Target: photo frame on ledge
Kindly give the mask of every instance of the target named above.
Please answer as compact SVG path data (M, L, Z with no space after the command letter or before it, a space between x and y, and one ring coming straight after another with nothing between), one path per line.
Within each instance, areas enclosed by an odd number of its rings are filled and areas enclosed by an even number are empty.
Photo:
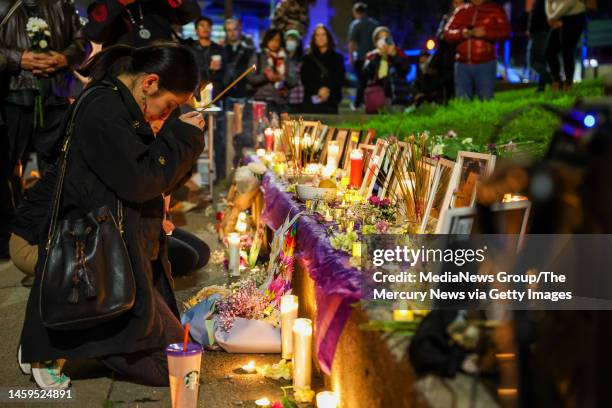
M456 161L442 207L442 211L440 219L444 218L444 214L447 210L457 208L472 207L475 201L476 193L480 180L491 175L495 167L496 156L490 154L486 154L460 151Z
M466 207L449 209L440 221L440 234L449 234L468 235L472 233L493 233L509 235L515 235L518 237L517 248L521 245L527 231L531 207L531 202L527 200L514 202L502 203L494 204L491 209L495 231L483 231L478 228L477 210L473 207Z
M365 166L365 173L360 191L360 196L367 198L371 195L378 176L379 175L380 165L387 149L387 142L383 139L379 139L375 145L374 150L367 166Z
M442 207L450 182L455 163L454 161L449 160L442 158L437 159L436 167L434 171L433 181L430 192L422 219L420 230L421 233L433 233L436 229L437 224L442 211Z

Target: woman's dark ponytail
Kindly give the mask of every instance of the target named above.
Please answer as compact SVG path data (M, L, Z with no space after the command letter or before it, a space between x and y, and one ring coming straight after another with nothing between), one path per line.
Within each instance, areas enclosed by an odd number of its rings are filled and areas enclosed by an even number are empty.
M99 52L86 62L84 66L80 68L79 73L84 76L90 78L92 83L102 80L108 74L116 76L127 72L131 64L131 57L135 48L128 45L114 45Z
M81 75L91 78L91 83L102 80L106 75L118 76L122 74L134 75L143 74L156 74L160 77L159 86L163 89L175 93L192 93L199 86L199 71L194 54L187 47L173 43L156 43L145 47L137 48L126 45L116 45L105 49L92 57L80 70Z

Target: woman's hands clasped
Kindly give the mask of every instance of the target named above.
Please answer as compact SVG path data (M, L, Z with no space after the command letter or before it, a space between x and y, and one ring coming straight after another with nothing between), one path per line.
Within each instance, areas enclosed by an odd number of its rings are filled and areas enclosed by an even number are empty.
M201 113L196 111L191 111L193 112L188 112L180 116L179 119L185 123L189 124L198 128L203 131L205 122L203 117Z

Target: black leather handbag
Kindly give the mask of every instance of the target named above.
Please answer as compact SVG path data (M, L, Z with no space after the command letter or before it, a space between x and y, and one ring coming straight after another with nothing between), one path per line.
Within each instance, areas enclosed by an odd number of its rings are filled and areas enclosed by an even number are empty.
M41 276L39 305L41 318L45 328L56 330L80 330L93 327L119 316L132 308L135 300L135 280L129 256L123 238L123 206L121 200L117 200L117 219L106 205L89 213L82 219L58 219L61 206L61 199L75 117L81 103L89 94L106 85L95 85L83 92L73 108L66 130L54 198L46 247L47 253Z

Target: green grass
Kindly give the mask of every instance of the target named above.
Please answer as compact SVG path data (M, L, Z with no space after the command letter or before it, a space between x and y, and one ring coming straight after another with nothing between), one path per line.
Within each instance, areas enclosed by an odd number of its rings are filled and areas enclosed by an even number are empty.
M572 91L567 93L560 92L554 93L550 92L536 93L533 88L518 90L498 92L494 100L485 102L479 101L470 102L461 100L452 101L448 106L423 106L409 113L400 113L394 114L384 113L374 116L367 122L348 124L344 127L376 130L378 136L395 134L403 140L407 135L428 131L433 135L446 135L451 129L457 134L459 139L472 138L473 144L484 150L489 143L496 126L507 115L515 110L531 104L548 103L564 110L572 106L578 98L603 95L603 83L598 80L589 80L576 85ZM493 138L498 145L511 141L517 144L520 149L539 155L544 152L554 131L559 125L557 117L540 109L530 109L514 119L502 132Z

